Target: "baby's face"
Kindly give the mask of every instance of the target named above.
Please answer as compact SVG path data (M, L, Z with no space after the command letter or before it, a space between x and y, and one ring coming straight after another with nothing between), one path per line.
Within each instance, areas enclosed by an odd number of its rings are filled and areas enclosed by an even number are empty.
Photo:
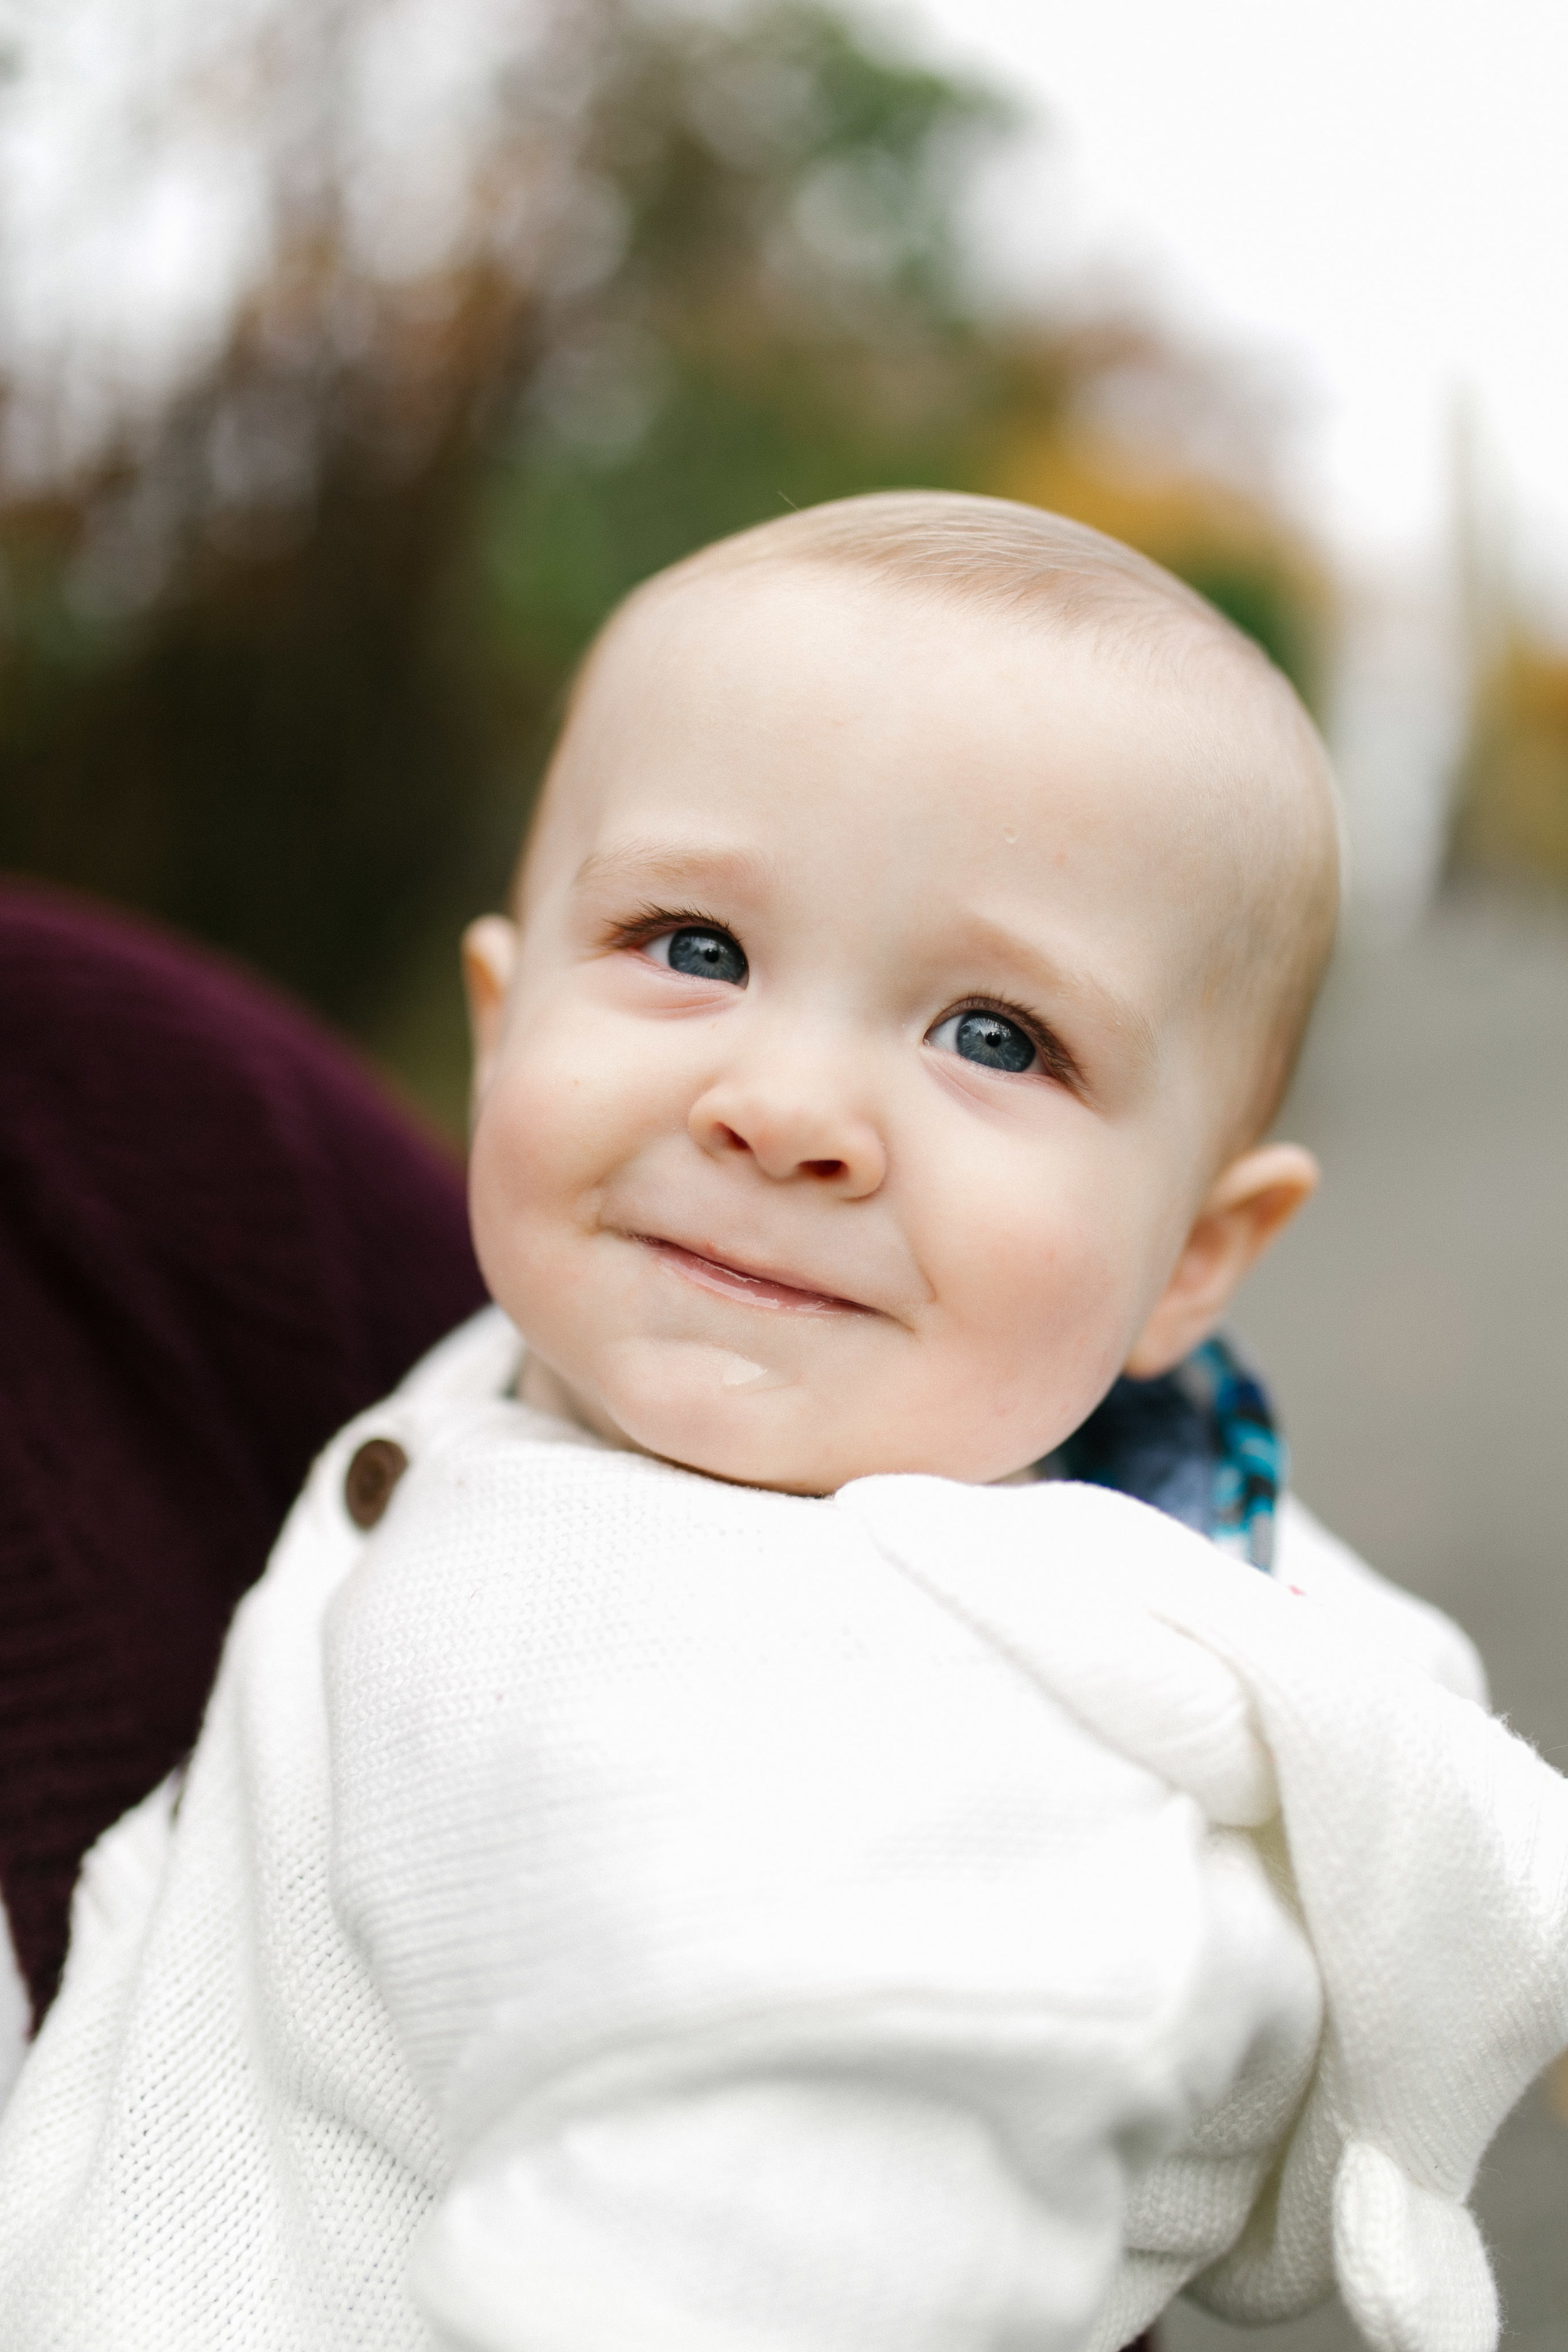
M559 753L528 871L522 926L477 925L469 954L479 1049L470 1197L477 1246L490 1288L529 1340L542 1391L605 1433L720 1476L814 1493L874 1471L921 1470L977 1482L1009 1474L1050 1450L1083 1419L1136 1348L1215 1171L1216 1016L1205 1007L1217 855L1201 822L1205 729L1194 712L1083 639L931 607L857 578L780 571L685 582L633 609L598 656Z

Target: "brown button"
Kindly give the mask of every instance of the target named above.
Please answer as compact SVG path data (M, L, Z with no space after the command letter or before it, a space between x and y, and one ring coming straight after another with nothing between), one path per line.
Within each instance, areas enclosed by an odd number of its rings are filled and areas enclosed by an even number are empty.
M344 1482L344 1504L353 1521L362 1528L370 1528L381 1520L395 1486L408 1466L408 1457L401 1445L387 1438L371 1438L360 1446L349 1463Z

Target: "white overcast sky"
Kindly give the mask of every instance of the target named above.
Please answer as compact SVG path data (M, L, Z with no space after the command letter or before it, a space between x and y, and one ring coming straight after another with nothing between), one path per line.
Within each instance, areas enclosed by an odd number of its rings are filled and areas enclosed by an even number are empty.
M1060 250L1064 226L1075 257L1139 282L1168 314L1219 339L1259 347L1306 389L1300 492L1327 534L1348 556L1382 566L1422 561L1441 541L1452 505L1454 417L1465 406L1521 563L1563 616L1568 605L1568 0L918 0L944 58L978 63L1040 105L1054 131L1054 162L1015 187L1017 252Z

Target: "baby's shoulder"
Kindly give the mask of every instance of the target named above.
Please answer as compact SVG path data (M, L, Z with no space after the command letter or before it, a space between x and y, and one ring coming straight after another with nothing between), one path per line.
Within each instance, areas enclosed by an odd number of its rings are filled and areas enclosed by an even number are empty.
M1395 1652L1458 1696L1488 1705L1485 1668L1474 1645L1460 1627L1442 1612L1382 1576L1324 1527L1293 1495L1285 1499L1278 1522L1275 1575L1280 1583L1339 1612L1368 1641Z

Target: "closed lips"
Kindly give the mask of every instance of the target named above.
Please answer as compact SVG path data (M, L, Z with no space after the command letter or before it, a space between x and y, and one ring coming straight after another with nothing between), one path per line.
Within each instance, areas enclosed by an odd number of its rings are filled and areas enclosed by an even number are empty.
M871 1311L852 1299L797 1285L773 1274L748 1271L721 1259L652 1234L633 1235L679 1276L722 1297L772 1311L864 1313Z

